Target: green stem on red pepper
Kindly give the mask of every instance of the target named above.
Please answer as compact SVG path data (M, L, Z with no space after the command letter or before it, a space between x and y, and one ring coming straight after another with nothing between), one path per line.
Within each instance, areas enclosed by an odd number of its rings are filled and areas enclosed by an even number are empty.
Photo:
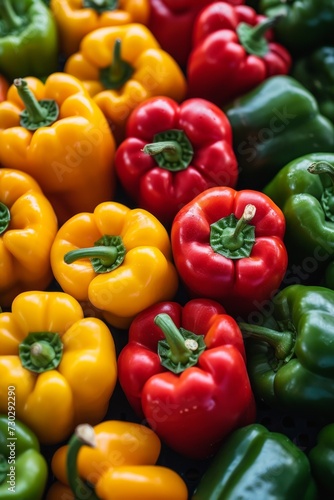
M82 480L78 472L78 455L82 446L96 447L95 436L93 427L87 424L77 425L74 433L69 442L69 446L67 456L67 476L69 481L70 487L74 494L76 500L99 500L94 491L89 485Z
M76 260L90 258L94 271L98 273L104 273L109 272L121 265L125 257L126 250L121 237L117 236L104 235L104 236L95 242L93 247L84 248L70 251L64 255L64 260L66 264L70 264L76 261Z
M41 127L45 127L50 125L56 121L59 115L59 110L57 102L51 99L37 100L36 98L29 88L27 82L22 78L17 78L13 81L18 93L26 108L20 113L20 125L25 128L32 131L36 130Z
M334 222L334 166L328 162L324 161L319 161L311 164L307 169L310 173L319 175L324 174L328 175L332 183L330 187L325 188L322 194L321 199L321 204L323 208L326 217L329 221Z
M108 66L100 70L100 80L106 89L120 89L129 79L133 73L133 67L127 62L121 58L121 45L122 43L120 39L116 39L114 44L113 51L112 63Z
M159 166L164 169L171 171L178 171L186 169L190 164L194 153L192 145L183 130L172 129L156 134L153 139L153 143L146 144L143 149L144 153L154 156Z
M19 355L22 365L27 369L34 372L39 373L54 369L59 365L62 358L63 345L60 338L59 334L51 332L37 332L39 333L32 332L19 344Z
M7 229L9 225L11 217L10 211L6 205L4 203L0 202L0 235L4 233Z
M272 28L279 20L279 19L284 16L280 15L272 18L268 18L261 22L255 26L252 26L246 23L241 23L238 25L236 30L241 44L244 47L248 54L253 54L257 56L262 57L268 53L269 49L268 42L265 36L268 30Z
M119 8L119 0L83 0L82 7L83 8L87 8L95 10L98 14L101 14L106 11L113 11Z
M159 313L154 319L155 324L161 329L166 339L158 341L158 352L162 366L177 374L196 364L200 355L206 348L203 336L197 335L182 328L178 329L170 316L164 313Z

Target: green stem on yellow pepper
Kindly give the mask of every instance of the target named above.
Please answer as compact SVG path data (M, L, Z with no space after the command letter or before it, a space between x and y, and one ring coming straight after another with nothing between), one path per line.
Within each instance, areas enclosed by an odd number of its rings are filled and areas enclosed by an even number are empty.
M11 217L10 211L6 205L4 203L0 202L0 235L5 232L9 225Z
M121 58L121 45L122 43L120 39L116 39L114 44L113 51L112 64L100 70L100 80L106 89L120 89L129 79L133 73L134 70L130 64Z

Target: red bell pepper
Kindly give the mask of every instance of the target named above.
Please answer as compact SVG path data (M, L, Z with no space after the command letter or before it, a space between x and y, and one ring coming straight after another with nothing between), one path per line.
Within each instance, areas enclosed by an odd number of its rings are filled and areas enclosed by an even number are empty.
M188 97L200 97L209 99L214 103L221 106L246 93L271 76L288 74L291 66L291 55L285 47L273 41L273 33L272 28L278 18L270 19L258 14L253 8L244 5L238 6L232 6L224 2L213 2L197 16L193 31L193 46L187 64Z
M255 421L255 403L248 376L245 361L245 350L242 335L236 322L218 302L205 299L192 299L183 306L175 302L161 302L150 307L138 315L131 323L128 342L119 354L118 363L119 382L129 402L140 417L144 418L161 439L172 449L185 456L196 459L204 459L216 452L222 440L233 430Z
M236 158L233 150L231 125L223 111L209 101L201 99L189 99L180 104L170 98L162 96L149 98L136 107L130 116L127 124L126 137L117 149L115 157L115 169L123 188L139 207L146 209L158 218L164 225L169 226L179 209L201 192L210 187L218 185L236 186L238 171Z
M6 78L2 75L0 75L0 102L2 102L6 100L7 98L7 93L10 85Z
M242 317L255 311L277 291L284 277L287 268L288 256L283 240L285 229L285 218L281 210L270 198L260 191L250 190L237 191L228 187L213 187L200 194L180 210L174 219L171 230L171 239L174 262L180 277L191 297L204 297L219 301L226 309L228 313L236 317Z
M202 8L211 3L209 0L150 0L150 16L148 26L151 31L163 49L169 53L178 63L181 67L185 67L191 48L191 38L193 27L196 17ZM233 5L239 5L244 3L244 0L226 0Z

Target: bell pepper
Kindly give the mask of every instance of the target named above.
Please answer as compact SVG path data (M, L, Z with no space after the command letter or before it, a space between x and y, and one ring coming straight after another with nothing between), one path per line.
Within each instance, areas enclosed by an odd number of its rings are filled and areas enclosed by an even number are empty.
M56 71L58 66L58 36L56 23L50 10L41 0L2 0L0 8L0 72L11 82L14 78L32 76L39 78L43 78Z
M225 441L202 477L191 500L231 500L240 499L254 500L265 499L286 500L296 498L303 500L314 500L318 498L316 485L311 473L310 464L306 454L285 434L278 432L272 432L262 425L258 423L246 426L235 431Z
M96 29L107 26L123 25L135 22L147 25L150 11L150 5L149 0L125 0L121 1L115 0L50 0L50 7L55 19L58 28L59 36L60 49L63 54L68 57L79 50L80 43L84 36Z
M0 313L0 413L7 411L7 391L9 386L15 387L16 400L15 411L16 417L31 428L41 443L48 445L58 443L68 437L79 423L88 422L94 425L104 419L117 379L117 368L114 341L109 329L102 320L92 317L84 317L80 304L71 296L62 292L44 292L30 291L18 295L13 301L11 311Z
M268 79L251 91L234 101L225 110L232 127L233 144L239 167L239 185L261 189L289 162L300 156L317 152L334 152L334 124L321 114L315 97L295 79L286 75L278 75Z
M277 75L286 75L290 71L291 63L291 56L283 46L268 38L266 34L276 22L276 18L270 19L260 15L252 8L244 5L238 6L232 6L225 2L211 2L197 17L193 32L194 43L188 59L186 71L188 87L188 97L199 97L210 100L218 106L223 106L238 97L248 92L270 77Z
M0 164L5 167L17 169L28 173L37 181L54 208L60 225L77 212L93 210L98 203L112 199L114 192L114 174L112 165L115 149L115 141L104 115L87 93L79 80L64 73L54 73L49 76L44 84L36 78L16 79L8 92L8 99L0 104Z
M334 322L333 316L334 291L324 287L294 284L286 286L270 301L262 304L262 314L258 316L256 324L240 322L239 326L245 335L248 365L248 371L256 397L264 402L270 407L305 417L332 418L334 414Z
M334 16L333 4L332 0L291 0L287 1L283 0L260 0L259 5L260 12L269 17L279 15L283 15L280 21L275 27L275 35L278 41L288 48L294 57L303 54L307 54L314 49L326 44L330 45L334 43L334 34L333 30Z
M325 493L329 499L333 495L334 489L333 490L334 480L334 423L331 422L321 428L317 436L315 445L311 449L308 456L311 466L312 473L319 487L323 492L323 498L326 498Z
M154 500L158 498L162 500L187 500L188 494L186 485L180 476L171 469L156 464L160 454L161 443L155 432L143 425L137 423L114 420L107 420L93 427L84 424L77 427L68 444L58 449L53 456L51 464L52 470L58 482L54 484L48 492L46 500L58 500L62 498L69 500L83 498L87 500L121 500L125 499L138 500ZM60 492L67 496L62 497Z
M39 442L35 434L22 422L15 418L16 394L14 386L8 386L8 403L14 409L7 411L8 415L0 414L0 498L3 500L42 500L46 486L48 475L48 466L46 460L40 451L40 447Z
M112 129L118 143L124 138L124 128L131 111L140 103L150 97L158 95L169 97L179 102L186 96L186 79L177 63L168 53L163 50L147 27L138 23L131 23L126 25L101 28L93 31L85 36L80 46L80 50L68 58L65 64L64 71L80 79L105 115Z
M292 76L309 90L315 96L321 113L334 123L334 46L323 46L316 49L308 55L297 59L294 64L292 72Z
M14 298L21 292L33 289L38 290L44 290L52 283L53 275L50 262L50 251L58 229L57 219L53 208L35 180L26 173L11 169L0 168L0 307L9 308Z
M7 96L7 92L9 88L9 83L6 78L2 75L0 75L0 102L6 100Z
M232 430L255 421L255 403L246 368L243 338L236 322L219 303L206 299L194 299L187 302L183 307L177 302L161 302L152 306L136 316L130 326L128 342L119 354L118 361L119 382L129 402L139 416L143 417L165 443L176 452L193 459L204 459L214 454L222 441Z
M223 111L209 101L198 99L189 99L179 104L170 98L161 96L148 99L137 106L130 116L126 128L126 138L118 147L115 157L115 166L116 172L125 191L136 204L152 213L165 225L169 228L177 211L199 193L214 185L223 185L235 187L238 176L238 167L232 145L231 127Z
M219 186L208 189L201 193L181 209L174 218L171 230L171 240L174 262L179 275L189 294L193 297L205 297L221 302L229 314L240 316L250 313L257 308L257 304L269 298L280 286L287 268L288 256L283 240L285 229L284 215L278 206L267 196L259 191L249 190L237 191L228 187Z
M333 190L334 176L334 153L313 153L296 158L283 167L269 183L262 190L280 207L284 214L286 222L285 242L289 257L289 269L286 275L286 284L297 284L302 282L317 283L319 275L324 272L324 268L334 256L334 236L333 232L334 210L333 204L334 194Z
M161 300L169 300L173 298L178 288L178 276L172 261L170 240L166 229L153 215L142 209L131 209L124 205L116 202L106 202L97 206L93 213L79 213L64 224L57 234L51 250L51 264L55 278L63 290L80 301L87 301L102 312L105 319L113 326L120 328L127 328L135 315L147 307Z

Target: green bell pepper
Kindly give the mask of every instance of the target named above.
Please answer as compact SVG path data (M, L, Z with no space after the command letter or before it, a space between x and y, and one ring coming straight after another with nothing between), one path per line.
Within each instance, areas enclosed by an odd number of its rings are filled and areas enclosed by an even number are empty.
M244 335L247 353L247 366L252 388L257 399L261 400L270 407L305 417L314 417L328 419L334 416L334 291L321 286L291 285L283 289L269 302L261 305L263 312L254 324L240 322L239 326Z
M284 241L288 251L289 259L289 264L285 279L285 284L302 283L316 283L328 262L333 259L334 251L334 153L313 153L295 159L283 167L276 175L263 189L264 193L272 199L283 212L286 222L286 229Z
M334 43L334 9L332 0L260 0L259 8L262 13L268 17L273 17L279 15L283 16L274 28L275 40L285 46L294 56L297 54L306 54L310 51L322 45L330 44Z
M192 500L293 500L297 498L301 500L316 500L317 494L315 482L311 475L309 462L305 453L299 448L284 434L270 431L261 424L252 424L235 430L226 440L202 477L196 490L192 496Z
M0 496L1 500L41 500L45 489L48 475L48 468L46 460L40 452L40 447L36 436L28 427L17 419L11 420L5 415L0 415ZM11 414L16 415L14 410Z
M0 73L4 74L9 81L19 77L34 76L40 78L44 78L58 69L58 36L57 27L52 12L42 0L2 0L0 4Z
M296 60L291 75L309 90L315 97L318 103L319 109L322 114L334 122L334 46L324 46L315 50L308 55Z
M314 96L293 77L285 75L277 75L266 80L251 91L230 103L225 110L232 127L233 139L233 146L239 166L239 183L248 188L260 189L274 177L282 167L297 157L314 152L334 152L334 124L320 113L317 102Z
M311 466L312 473L319 487L323 493L325 498L325 494L329 498L333 498L334 490L334 423L330 423L323 427L318 434L316 444L310 451L308 456Z

